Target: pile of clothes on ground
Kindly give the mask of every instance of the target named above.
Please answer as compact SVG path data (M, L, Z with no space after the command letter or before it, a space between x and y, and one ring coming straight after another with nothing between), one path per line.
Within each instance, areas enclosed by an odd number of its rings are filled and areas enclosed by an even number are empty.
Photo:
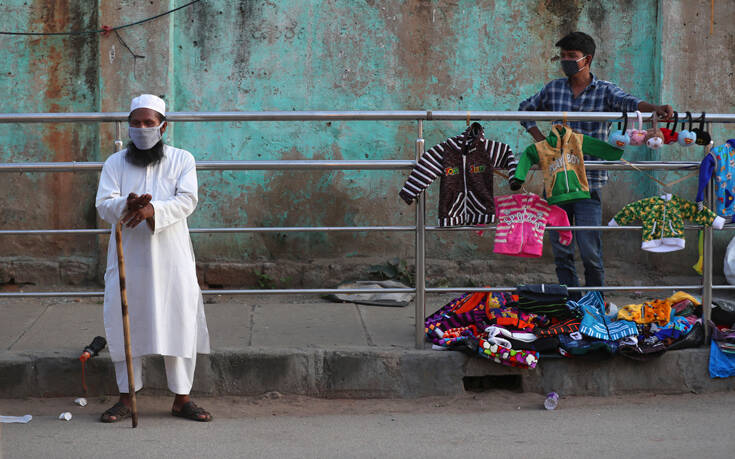
M467 293L451 301L425 320L426 339L438 350L452 349L465 351L508 366L533 369L541 356L583 357L597 359L619 354L635 360L645 360L658 356L669 350L700 346L704 340L701 303L694 297L684 292L677 292L668 298L627 305L618 310L616 306L606 303L600 292L592 291L577 301L569 300L566 286L553 284L520 285L512 292L490 292Z

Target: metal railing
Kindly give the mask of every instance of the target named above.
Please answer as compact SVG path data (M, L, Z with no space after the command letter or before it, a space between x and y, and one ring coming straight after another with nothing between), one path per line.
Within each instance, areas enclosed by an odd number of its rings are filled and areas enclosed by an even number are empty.
M442 111L422 111L302 111L280 112L172 112L167 115L167 120L178 122L247 121L356 121L360 120L389 121L411 120L417 122L417 139L415 143L416 161L392 160L344 161L340 160L227 161L198 161L197 170L407 170L412 168L424 150L423 121L437 120L536 121L554 121L564 118L569 121L613 121L621 119L624 114L617 112L594 112ZM411 288L373 289L314 289L202 290L203 295L371 293L415 293L416 320L415 325L416 348L424 348L425 294L430 293L509 291L515 287L474 288L468 287L426 288L425 231L469 231L477 228L427 226L425 222L425 193L421 193L416 203L415 226L281 227L191 228L190 233L314 232L415 231L415 286ZM712 227L704 227L703 282L698 285L675 285L580 287L569 287L570 291L598 290L602 291L685 290L702 289L704 318L709 320L712 289L729 289L735 286L712 284ZM115 146L121 148L122 123L127 120L127 112L110 113L34 113L26 114L10 113L0 114L0 123L114 122L116 135ZM96 172L101 170L103 162L38 162L34 163L0 163L0 172ZM589 161L585 163L587 170L697 170L700 162L685 162L643 161L639 162ZM91 235L110 234L110 229L49 229L45 230L0 230L0 235ZM0 297L97 297L105 295L103 291L57 291L53 292L28 292L0 293ZM547 226L548 230L584 230L629 231L641 230L642 226L568 226L560 227ZM710 114L706 116L707 122L735 123L735 114ZM714 202L711 182L708 189L711 208ZM696 225L686 225L685 229L703 229ZM651 113L643 114L643 120L651 119ZM494 230L496 226L488 225L483 230ZM703 115L694 113L694 118Z

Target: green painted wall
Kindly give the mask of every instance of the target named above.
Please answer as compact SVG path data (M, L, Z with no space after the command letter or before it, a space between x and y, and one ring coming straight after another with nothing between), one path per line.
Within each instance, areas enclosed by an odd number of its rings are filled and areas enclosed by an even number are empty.
M175 106L180 110L421 109L446 110L514 110L522 99L539 90L545 82L559 76L554 39L575 28L587 29L600 40L594 72L649 100L657 96L656 2L608 2L603 6L582 2L559 9L558 2L395 2L329 1L325 2L211 2L176 16L174 27ZM415 213L396 197L405 173L343 172L301 174L289 172L242 173L200 173L205 199L193 220L196 225L293 225L410 224ZM176 142L208 159L400 159L413 158L416 123L336 122L287 123L189 124L176 130ZM397 253L411 256L411 237L386 234L344 235L290 234L286 236L198 237L200 255L233 258L233 249L248 256L270 257ZM489 242L467 235L429 237L429 250L454 258L489 249ZM516 123L486 123L488 135L521 150L530 140ZM427 147L463 130L463 122L426 122L425 135ZM436 189L429 194L429 221L435 221ZM623 177L621 186L646 187ZM624 17L614 26L608 24L610 17ZM643 150L629 153L634 158L647 155Z
M0 81L2 112L126 111L131 97L146 90L164 96L174 111L337 110L425 109L436 110L511 110L560 73L554 42L568 31L582 29L596 38L598 46L592 72L651 102L659 102L669 69L660 52L670 34L659 0L627 1L443 1L295 0L285 1L207 0L156 21L122 30L121 37L132 50L146 58L135 60L114 35L36 38L0 36L0 59L7 64ZM190 222L191 227L412 224L415 211L396 197L406 172L204 172L199 172L201 202ZM191 151L200 160L255 159L413 159L416 128L415 122L319 122L178 123L167 136L168 142ZM300 260L365 256L412 258L412 235L393 233L286 234L274 235L195 235L194 242L199 261ZM95 226L93 203L97 174L29 174L0 177L0 228L63 228ZM85 30L131 22L183 4L185 0L98 2L83 0L32 1L6 0L0 4L0 29L39 31ZM112 125L30 125L0 124L0 161L100 160L111 154ZM81 238L3 238L4 256L78 255L98 259L105 243ZM480 239L470 233L432 233L428 238L428 251L437 258L460 259L483 253L491 264L492 238ZM626 203L660 191L636 172L618 172L605 190L605 220ZM531 140L517 123L485 123L487 135L521 151ZM464 122L425 122L427 148L464 129ZM655 155L643 148L629 148L626 159L651 159L665 154L678 159L694 159L673 147ZM435 222L438 185L428 195L428 222ZM41 190L32 203L15 198L17 190ZM626 244L613 241L608 247L636 247L635 235ZM663 102L670 102L673 92L666 89ZM530 186L540 190L540 176ZM495 192L509 192L502 183Z

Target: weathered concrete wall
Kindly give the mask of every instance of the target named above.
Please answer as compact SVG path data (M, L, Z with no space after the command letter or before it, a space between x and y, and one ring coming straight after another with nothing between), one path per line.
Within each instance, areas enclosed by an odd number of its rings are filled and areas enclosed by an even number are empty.
M661 21L666 34L662 46L661 99L669 101L676 107L699 107L710 112L725 113L735 113L735 81L733 77L735 56L735 2L714 2L714 17L710 14L711 2L704 0L683 0L674 2L664 2ZM728 242L735 234L731 231L715 232L714 260L716 272L722 272L722 262ZM669 152L671 159L698 160L704 156L703 147L696 146L690 148L674 149ZM714 140L718 145L735 136L733 125L714 124L711 131ZM675 192L682 196L693 198L696 194L697 186L696 180L689 180L675 187ZM688 240L690 246L689 251L695 259L695 241L693 232ZM673 181L677 176L671 173L665 181ZM713 29L710 34L710 21ZM662 259L658 264L664 264Z
M4 112L66 112L99 110L97 37L79 35L67 37L0 37L0 58L4 64L0 77L0 109ZM94 194L97 178L92 174L3 174L0 180L0 228L89 228L95 226ZM0 259L14 258L12 264L0 262L0 284L15 277L36 278L59 282L76 282L96 276L95 238L67 237L29 238L3 236L0 242ZM97 136L98 128L94 125L50 124L0 124L0 162L83 161L98 159ZM64 30L82 31L97 28L97 9L88 7L89 2L61 0L3 2L0 6L0 26L1 30L45 32Z
M701 75L684 86L673 78L685 79L682 69L706 59L691 48L684 59L670 60L698 31L709 26L708 2L678 1L427 1L411 0L387 2L342 0L271 2L209 0L154 21L119 31L124 42L145 59L135 59L114 35L70 38L0 37L0 54L11 70L0 75L0 88L19 97L0 101L0 111L126 111L130 98L144 90L165 96L171 111L371 109L510 110L560 74L553 42L570 30L586 30L599 43L592 72L651 102L670 102L684 110L732 111L732 102L711 97L723 84ZM201 204L190 220L190 226L279 226L412 224L414 211L396 197L406 175L402 172L199 172ZM167 134L168 142L192 151L198 159L413 159L416 123L354 122L232 123L178 123ZM197 258L206 267L216 262L259 263L258 267L237 271L237 277L264 268L263 262L308 263L312 260L338 259L337 263L359 263L363 259L413 258L412 235L393 233L194 235ZM0 228L92 227L95 223L93 203L97 174L26 175L1 177ZM2 30L85 30L131 22L179 5L184 2L100 1L96 10L83 1L27 2L12 0L3 3ZM100 160L112 153L113 125L0 125L0 161L69 160ZM530 262L492 256L492 238L466 233L433 233L426 239L430 257L452 260L484 259L489 267L499 265L554 281L551 258ZM4 238L0 258L32 257L57 263L60 257L77 256L93 272L104 257L105 238ZM605 190L605 220L628 202L660 191L636 172L618 172ZM662 259L642 255L636 233L605 235L607 261L626 264L622 253L635 253L650 266L663 267ZM531 140L516 123L485 123L487 134L521 151ZM426 122L425 133L427 147L463 130L464 122ZM711 51L732 45L732 34L723 26L709 40ZM669 146L655 156L698 160L701 154ZM43 190L32 204L10 196L18 189ZM438 185L428 192L428 222L435 222ZM681 272L695 260L667 257L665 265ZM644 148L629 148L627 159L652 159L655 155ZM717 18L731 16L734 7L719 1ZM677 10L696 11L682 28ZM496 193L508 193L505 184L497 184ZM540 189L540 176L534 178L531 189ZM693 197L690 180L683 195ZM295 281L307 282L303 271Z

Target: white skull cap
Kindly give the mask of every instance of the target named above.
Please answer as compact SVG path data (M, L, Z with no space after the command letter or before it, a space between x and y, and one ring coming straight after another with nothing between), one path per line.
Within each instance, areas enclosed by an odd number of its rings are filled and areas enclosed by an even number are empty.
M159 113L164 117L166 113L165 107L166 108L164 100L154 95L150 94L143 94L139 96L134 98L133 98L131 103L130 112L131 113L135 110L141 108L147 108L155 111Z

